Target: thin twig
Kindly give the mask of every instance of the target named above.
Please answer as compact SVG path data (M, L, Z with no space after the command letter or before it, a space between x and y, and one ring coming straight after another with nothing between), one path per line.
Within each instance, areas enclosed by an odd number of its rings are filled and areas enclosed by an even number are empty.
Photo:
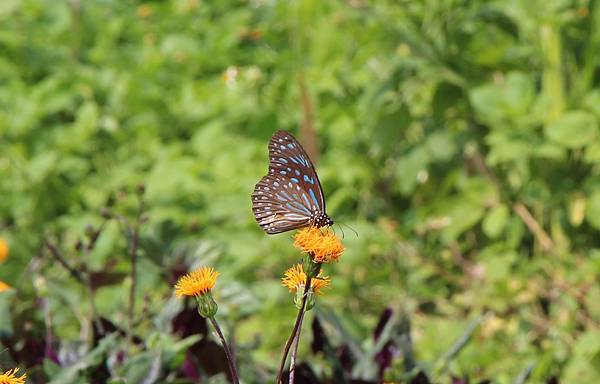
M438 360L435 364L435 371L438 375L446 370L448 365L463 349L469 342L477 328L491 317L494 314L491 312L487 312L482 315L478 316L470 322L463 333L454 343Z
M525 205L519 201L511 205L514 212L515 212L536 238L544 251L551 251L554 247L554 242L550 236L546 232L529 211ZM491 181L499 192L502 193L502 186L499 180L487 165L479 152L475 152L471 157L477 170Z
M86 259L85 270L86 271L85 276L86 278L84 283L87 293L90 298L90 310L92 322L94 323L99 333L104 334L104 329L101 321L97 315L97 309L95 304L94 297L93 289L91 279L91 275L88 270L87 265L87 261ZM92 345L94 344L92 339Z
M300 326L307 299L309 289L310 289L311 280L312 278L308 275L305 286L302 300L301 307L298 312L293 330L285 345L276 381L276 384L280 384L282 381L282 377L285 365L290 348L294 340Z
M523 369L515 379L512 384L525 384L526 382L529 378L533 370L536 366L536 363L532 362L531 362Z
M82 273L78 270L74 268L70 265L68 263L57 248L46 238L44 242L46 246L49 250L52 257L62 265L69 273L74 279L81 283L85 285L86 280Z
M229 368L232 378L233 384L239 384L239 380L237 371L234 363L233 356L224 336L219 326L214 317L209 317L210 322L214 328L222 344L225 353Z
M69 265L68 263L56 246L55 246L46 238L44 241L46 246L49 250L51 255L67 270L72 277L84 286L89 297L90 301L90 322L94 322L100 332L103 328L101 322L97 315L97 312L93 296L93 290L91 286L90 275L87 269L87 264L84 268L85 274Z
M305 82L304 73L300 70L298 77L298 83L300 91L300 99L302 106L302 123L300 127L300 134L302 141L302 143L308 154L314 163L317 163L319 159L319 155L317 139L314 124L314 108Z
M95 247L98 239L108 221L108 219L104 219L98 228L98 229L93 232L90 237L89 242L86 248L88 252L93 250Z
M531 214L525 205L517 201L512 207L514 211L521 219L525 223L528 228L535 236L539 242L541 246L544 251L550 251L555 246L553 241Z
M297 333L294 340L293 345L290 361L289 380L289 384L294 384L295 376L296 357L297 355L300 338L303 320L306 312L304 309L301 314L300 321Z
M92 317L95 324L96 328L100 334L104 334L104 328L101 319L96 315L98 312L95 303L93 295L94 293L91 273L89 273L88 264L90 259L90 255L91 251L95 248L97 241L105 226L108 220L104 219L101 224L90 236L88 245L84 248L85 258L84 267L86 272L85 275L85 283L86 289L90 298L90 308L92 313Z

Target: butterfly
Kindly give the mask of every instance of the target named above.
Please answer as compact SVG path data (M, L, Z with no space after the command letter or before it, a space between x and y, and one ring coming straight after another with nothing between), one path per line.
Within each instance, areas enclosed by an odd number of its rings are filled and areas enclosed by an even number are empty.
M311 160L301 145L289 132L279 130L273 135L269 143L269 167L268 174L257 183L252 194L252 208L255 218L260 226L270 235L308 226L322 227L332 225L334 221L325 213L325 201L321 185Z

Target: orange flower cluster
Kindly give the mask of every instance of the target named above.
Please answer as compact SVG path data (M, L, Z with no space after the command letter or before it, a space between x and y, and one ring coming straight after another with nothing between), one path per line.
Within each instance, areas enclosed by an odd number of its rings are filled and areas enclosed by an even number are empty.
M282 285L288 288L290 292L296 292L300 289L304 289L306 283L307 277L305 272L304 272L302 264L298 264L285 271L284 276L282 279ZM318 294L322 294L321 289L329 286L331 281L329 277L325 276L320 272L317 277L311 279L311 286L314 293Z
M8 256L9 254L9 249L7 241L4 238L0 237L0 263L4 261ZM4 282L0 280L0 293L6 291L11 288L9 285ZM4 384L1 380L0 384ZM0 376L0 380L2 378L1 374Z
M306 227L297 232L297 233L294 237L294 245L304 252L311 254L315 262L324 263L337 262L344 250L344 248L340 240L336 235L329 231L323 231L316 227Z
M24 374L20 377L16 377L16 375L19 370L19 368L15 368L15 369L10 370L0 374L0 384L25 384L26 374Z
M0 262L2 262L8 257L9 253L9 249L7 241L4 238L0 237Z
M219 274L214 268L206 267L202 267L194 271L181 277L176 284L175 287L176 296L180 297L183 296L199 296L205 294L211 290L216 283L217 278Z
M7 284L4 282L0 280L0 293L1 293L10 289L11 287ZM1 384L1 381L0 383Z

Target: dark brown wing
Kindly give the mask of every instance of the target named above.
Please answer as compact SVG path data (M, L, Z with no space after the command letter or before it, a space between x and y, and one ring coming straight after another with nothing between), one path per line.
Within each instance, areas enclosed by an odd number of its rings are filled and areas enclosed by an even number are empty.
M273 135L269 143L269 155L270 159L269 170L269 175L277 175L289 177L294 183L297 179L300 188L308 193L311 198L311 204L315 205L311 210L315 212L325 213L325 201L320 182L313 165L309 157L301 145L289 132L279 130Z
M319 179L307 154L297 140L290 133L283 131L277 131L272 137L269 143L269 172L257 184L252 195L253 212L258 223L269 234L284 232L289 230L303 227L313 223L321 217L325 216L325 203Z
M303 204L298 203L302 200L308 201L308 197L305 192L300 190L299 186L295 185L290 179L283 176L267 175L262 178L256 185L252 197L252 207L255 218L260 226L269 234L279 233L306 226L310 223L312 212Z

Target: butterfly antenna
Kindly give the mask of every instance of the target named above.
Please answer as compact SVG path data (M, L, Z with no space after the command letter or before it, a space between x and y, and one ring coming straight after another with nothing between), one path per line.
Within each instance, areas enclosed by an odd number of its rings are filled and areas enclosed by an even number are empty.
M340 223L342 224L348 228L355 234L357 238L359 237L358 233L355 229L348 225L344 223Z
M346 238L345 237L345 233L344 233L343 229L339 223L336 223L340 229L342 233L342 239ZM335 231L334 232L335 234Z

